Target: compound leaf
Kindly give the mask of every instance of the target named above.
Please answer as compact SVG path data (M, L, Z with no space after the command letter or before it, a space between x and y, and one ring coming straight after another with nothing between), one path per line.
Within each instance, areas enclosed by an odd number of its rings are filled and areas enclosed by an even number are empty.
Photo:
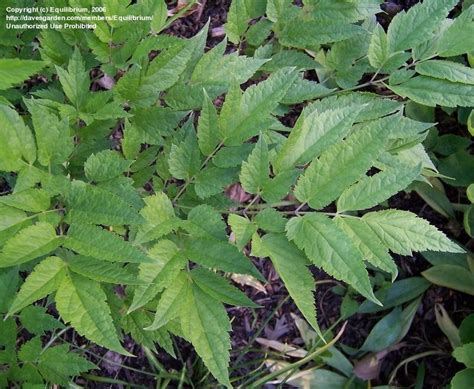
M259 194L267 181L269 180L269 154L267 145L263 137L260 137L253 150L246 161L243 161L240 174L240 181L244 190L249 193L255 194Z
M66 274L66 263L57 257L48 257L35 266L33 270L22 285L9 310L7 315L11 315L19 311L25 307L57 290L64 277Z
M396 253L403 255L411 255L412 250L417 251L441 251L457 253L462 253L465 251L450 240L440 231L425 220L418 217L411 212L398 210L382 210L384 211L371 212L364 215L361 220L367 224L378 236L383 243L391 250Z
M49 253L58 247L62 241L60 237L56 235L55 229L51 224L44 222L39 222L34 225L25 228L11 238L6 242L0 255L0 267L8 267L24 263Z
M290 295L301 312L308 322L322 338L322 334L319 328L316 317L316 309L314 299L315 283L311 272L308 268L309 262L302 252L282 234L268 234L263 237L261 243L263 248L270 258L277 272L283 281Z
M419 73L425 76L447 80L453 82L457 82L465 84L474 85L474 69L455 62L443 60L429 60L416 65L415 69Z
M372 176L365 176L355 184L346 189L339 198L337 202L338 212L346 211L361 210L370 208L384 201L405 188L421 174L421 165L414 166L403 165L401 164L395 168L390 168L384 171L378 173Z
M324 269L327 273L336 278L345 281L366 298L377 303L378 301L374 295L372 289L364 264L362 255L357 249L354 244L344 231L337 227L334 221L319 213L312 213L301 217L295 217L288 222L286 228L288 238L296 243L297 246L305 252L308 257L315 265Z
M64 242L64 246L75 251L80 254L86 256L90 256L101 260L113 262L134 262L138 263L147 262L151 260L140 250L121 238L120 236L114 233L97 226L74 222L69 228L68 233Z
M434 36L434 33L447 16L449 12L458 2L458 0L426 0L421 3L419 3L412 7L406 12L402 11L393 18L388 28L387 35L389 47L389 51L392 53L412 48Z
M390 85L389 88L398 95L409 98L415 102L423 105L432 106L440 105L447 107L470 107L474 105L474 89L472 85L424 76L416 76L398 85Z
M234 286L229 283L226 279L213 272L203 268L196 268L191 271L191 277L194 283L206 293L213 297L213 298L226 304L238 306L251 307L255 308L260 307L247 297L244 293Z
M97 368L94 364L78 354L69 351L68 345L65 344L45 349L40 355L38 362L38 368L41 374L46 380L66 387L70 382L70 377L73 376L79 375L84 372Z
M130 162L121 157L120 154L112 150L105 150L98 153L90 155L84 164L84 171L88 179L95 182L106 181L122 175L130 166Z
M42 61L28 60L16 58L2 58L0 61L0 90L4 90L21 83L44 68L46 66L46 62Z
M314 160L299 179L295 188L295 196L302 202L307 202L312 208L317 209L324 207L340 196L347 187L359 179L373 164L383 150L385 141L378 131L368 127L351 135L345 140L333 145L322 153L320 157Z
M229 350L231 346L230 341L229 332L231 328L230 322L225 309L222 304L196 286L192 284L184 298L183 307L181 311L181 325L183 332L193 345L199 355L208 369L219 382L229 388L232 388L229 379L228 366L230 358Z
M383 243L374 231L363 222L360 219L348 217L336 217L334 220L337 226L341 228L347 234L366 260L371 264L376 267L391 274L394 281L398 273L398 270L396 265L389 253L388 248Z
M79 334L99 345L124 355L130 356L131 354L122 347L113 322L110 308L106 301L106 295L101 287L99 283L84 277L77 274L72 273L64 278L55 296L56 306L60 315L65 322L71 324Z

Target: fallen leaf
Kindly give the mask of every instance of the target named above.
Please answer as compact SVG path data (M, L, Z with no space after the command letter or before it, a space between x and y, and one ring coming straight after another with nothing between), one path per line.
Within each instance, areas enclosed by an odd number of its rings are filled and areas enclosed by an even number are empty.
M237 183L230 186L226 189L226 194L231 200L239 203L243 203L251 199L252 196L244 191L240 184Z
M307 355L307 351L303 349L295 347L295 346L273 340L262 338L256 338L257 342L262 345L280 352L288 356L299 358L303 358Z
M231 277L232 280L240 285L249 286L265 294L266 296L267 292L265 288L262 283L252 276L248 275L236 274L232 274Z
M289 328L284 317L280 317L282 318L277 318L276 321L275 325L273 329L269 326L266 326L264 330L265 334L267 338L272 340L276 340L282 336L289 332Z
M363 358L355 363L353 371L356 376L364 380L370 380L377 379L380 373L380 370L383 359L391 352L405 346L405 343L400 343L380 351L376 353L371 353L367 355Z

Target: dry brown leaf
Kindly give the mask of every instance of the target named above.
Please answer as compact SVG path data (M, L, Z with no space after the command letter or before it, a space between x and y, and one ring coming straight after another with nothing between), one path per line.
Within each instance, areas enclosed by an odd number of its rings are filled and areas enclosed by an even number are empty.
M109 90L111 90L115 84L115 82L114 78L106 74L105 74L96 82L103 88Z
M280 352L288 356L299 358L303 358L307 355L307 351L303 349L295 347L295 346L273 340L262 338L256 338L257 342L262 345Z
M231 277L232 280L240 285L249 286L266 295L268 293L267 292L265 288L261 282L260 282L255 278L249 275L236 274L232 274Z
M237 183L230 186L226 189L226 194L231 200L239 203L243 203L251 199L252 196L244 191L240 184Z
M173 16L179 12L184 8L188 6L189 2L189 0L178 0L177 5L173 8L168 10L168 17L172 17ZM191 15L197 12L201 14L202 14L203 4L202 4L198 1L186 12L181 16L186 17Z
M389 347L376 353L371 353L367 355L363 358L355 363L353 371L356 376L362 379L366 380L370 380L377 379L379 375L381 366L383 360L387 355L387 354L400 348L406 345L404 343L400 343Z

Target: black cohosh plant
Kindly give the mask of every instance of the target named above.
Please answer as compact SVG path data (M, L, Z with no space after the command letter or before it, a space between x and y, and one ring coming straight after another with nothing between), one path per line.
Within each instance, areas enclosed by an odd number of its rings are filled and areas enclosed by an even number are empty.
M368 270L379 269L395 280L398 268L390 253L405 255L424 250L459 252L464 250L429 223L411 212L385 208L386 200L414 183L438 175L422 145L428 130L436 124L413 120L403 112L408 100L430 106L474 106L474 71L463 62L463 55L473 50L473 7L467 8L454 19L446 18L458 0L427 0L394 17L386 32L375 20L380 0L349 1L305 0L300 8L288 0L232 1L226 29L230 42L246 45L246 56L236 51L226 55L227 39L206 52L208 24L190 40L157 33L169 25L164 1L144 1L115 3L109 14L154 13L153 22L104 22L95 30L65 31L45 30L29 38L37 41L37 49L29 59L27 46L2 40L4 59L0 59L1 87L4 91L0 103L0 169L5 188L0 199L0 275L4 320L0 343L16 344L15 318L26 310L52 305L63 323L96 344L125 355L131 355L121 344L125 333L138 343L154 350L156 343L173 356L172 335L189 341L219 384L231 387L228 373L231 324L224 305L256 307L255 303L225 278L229 273L246 274L265 281L250 257L266 258L271 261L297 307L313 329L319 333L314 300L314 279L308 267L314 265L349 285L368 300L376 303ZM31 366L31 374L24 381L45 380L58 383L93 366L64 347L49 358L71 358L70 369L56 376L44 368L45 352L39 339L25 345L29 354L17 357L14 346L0 351L10 369L0 373L0 383L20 379L18 365ZM108 90L91 91L91 69L117 79ZM229 185L237 185L252 197L244 203L237 203L225 195ZM303 102L304 108L291 128L278 119ZM40 72L45 80L32 87L16 89L25 79ZM15 44L21 46L22 59L13 58ZM358 90L371 87L391 96ZM78 0L76 6L91 2Z

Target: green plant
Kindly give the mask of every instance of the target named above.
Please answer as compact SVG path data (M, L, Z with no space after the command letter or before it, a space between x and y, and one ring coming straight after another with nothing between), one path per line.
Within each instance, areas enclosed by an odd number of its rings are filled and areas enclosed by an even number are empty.
M437 175L421 143L432 125L404 116L405 102L373 93L352 91L372 86L385 87L399 95L427 105L473 106L472 69L460 63L432 58L457 56L472 51L472 6L453 21L445 18L458 1L429 0L396 17L386 33L372 18L379 10L379 1L306 1L302 9L285 0L233 1L227 26L230 41L237 42L244 35L249 43L248 55L226 54L226 40L205 53L208 25L190 40L157 33L168 25L164 1L110 2L111 14L155 14L153 21L99 23L97 30L43 31L37 36L41 61L0 59L4 92L0 107L0 168L5 192L0 198L0 274L4 312L9 320L39 300L56 308L61 319L86 339L123 355L131 355L121 344L122 333L130 334L136 342L153 350L156 343L173 355L172 334L189 340L219 384L229 387L230 323L224 304L255 307L254 303L224 277L229 273L245 274L265 280L243 249L251 242L252 256L270 259L303 316L320 336L313 296L314 280L308 266L314 264L376 304L381 302L373 292L368 270L378 268L396 279L397 267L388 251L403 255L426 250L460 253L464 251L428 222L405 210L371 209L407 187L413 181ZM92 70L119 79L108 91L90 91ZM296 104L319 98L304 108L292 129L278 121ZM48 81L30 88L10 89L41 70ZM229 185L252 196L244 202L233 201L225 194ZM307 69L315 69L319 82L304 78ZM2 374L5 380L15 379L11 366ZM358 83L364 74L372 74L371 81ZM251 18L260 18L253 28L246 25ZM215 106L217 97L226 95L223 104ZM75 5L88 5L90 1L78 0ZM92 367L84 364L75 374ZM231 230L236 241L228 240Z
M466 389L471 386L474 378L474 339L473 335L474 317L472 313L464 319L458 329L455 325L442 305L437 305L436 318L438 325L442 331L447 337L452 348L452 355L459 363L464 364L466 368L457 372L452 379L450 384L453 389Z

